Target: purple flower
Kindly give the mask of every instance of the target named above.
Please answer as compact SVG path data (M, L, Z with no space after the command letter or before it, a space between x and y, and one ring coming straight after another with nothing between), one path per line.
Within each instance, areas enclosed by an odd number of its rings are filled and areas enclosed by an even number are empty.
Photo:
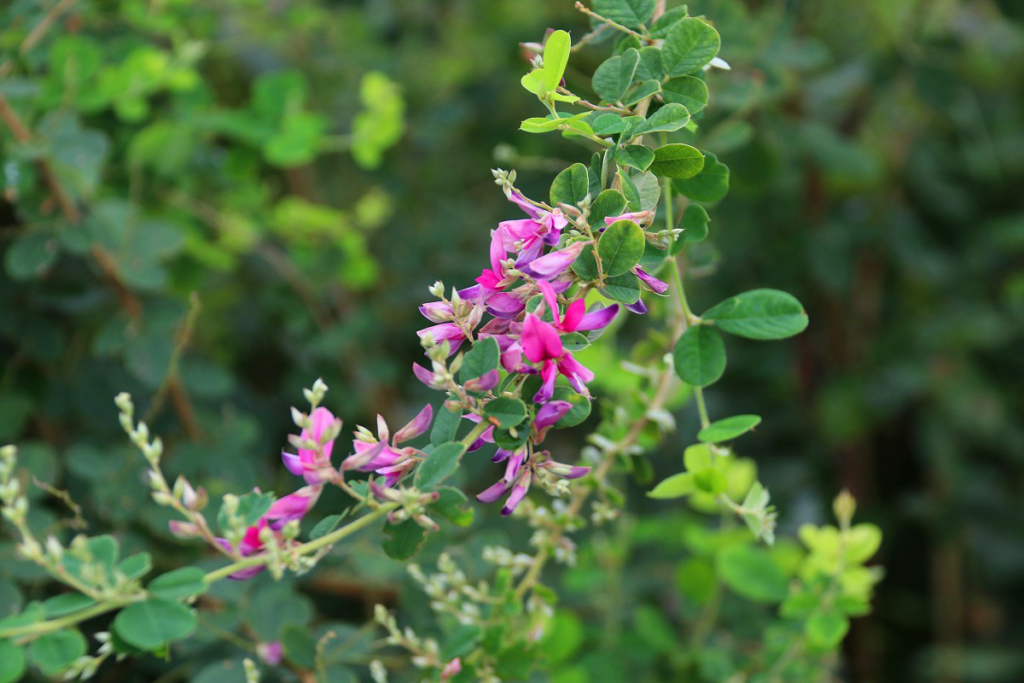
M542 432L556 423L572 408L572 404L567 401L549 401L539 408L537 411L534 425L538 432Z
M329 410L320 406L310 416L311 428L302 430L298 440L311 441L320 445L318 449L298 448L298 455L282 452L282 459L287 469L293 474L304 477L308 484L317 484L333 479L336 473L330 463L334 442L333 438L322 445L321 441L328 430L339 428L341 423Z
M257 645L257 654L263 661L272 666L276 666L282 661L283 653L283 648L281 642L277 641L267 643L261 643Z
M538 280L537 285L541 292L545 303L551 311L554 319L554 327L562 332L588 331L598 329L602 329L613 321L618 312L618 303L608 307L602 307L588 313L585 307L585 303L581 298L573 302L566 308L564 316L560 316L557 301L557 296L550 283Z
M501 237L505 250L519 253L515 266L520 269L531 262L539 256L545 244L553 246L558 243L562 230L569 222L559 209L549 212L531 204L519 193L511 190L509 198L528 214L531 218L505 221L499 224L498 232Z
M456 353L462 344L467 339L466 334L462 327L454 323L441 323L417 331L417 335L421 338L431 335L435 342L439 344L447 340L450 344L449 355Z
M369 431L361 428L353 442L354 453L343 461L341 470L373 471L385 477L385 485L389 487L396 483L425 456L420 450L410 447L400 447L401 443L412 439L424 433L429 427L432 420L432 409L428 404L416 417L391 437L386 423L382 417L378 415L378 430L376 440Z
M651 275L638 266L633 269L635 273L642 282L654 292L658 294L663 294L670 287L667 283Z
M550 280L564 273L576 259L588 242L578 241L563 249L551 252L534 260L521 268L522 272L538 280Z

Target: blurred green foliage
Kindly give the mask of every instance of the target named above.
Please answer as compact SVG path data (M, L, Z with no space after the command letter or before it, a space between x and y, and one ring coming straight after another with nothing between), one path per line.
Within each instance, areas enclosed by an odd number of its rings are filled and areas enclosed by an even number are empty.
M173 538L137 481L142 465L125 444L111 400L117 391L130 390L168 443L170 463L217 494L285 478L275 456L289 428L286 408L317 375L332 385L332 408L351 422L409 417L426 393L409 379L420 302L434 279L464 283L474 276L491 227L510 213L487 168L517 167L523 189L541 196L575 149L515 131L536 105L518 84L526 65L512 46L552 27L587 31L569 4L531 0L373 0L344 2L15 0L0 10L0 148L4 201L0 205L0 441L18 441L32 475L69 493L83 509L79 517L58 498L34 507L37 530L87 523L93 531L115 531L127 552L162 542L155 566L170 569L193 551ZM714 19L733 71L716 79L704 122L706 146L731 168L730 198L711 212L713 240L694 245L690 274L714 274L694 288L700 310L739 290L766 285L795 293L810 313L811 326L794 346L728 341L730 372L707 392L713 413L760 413L766 421L744 444L781 509L780 528L791 533L804 521L825 522L834 490L847 485L886 535L880 558L888 570L873 617L855 623L846 650L848 680L1013 682L1024 676L1019 605L1024 564L1022 361L1019 356L1024 325L1024 9L1015 0L824 0L817 2L710 0L689 7ZM706 529L679 505L632 496L639 520L594 536L574 569L558 579L566 594L548 648L560 680L663 680L684 669L713 682L732 666L716 647L679 647L698 638L679 629L715 597ZM337 666L365 658L369 641L357 628L372 603L399 600L415 622L429 623L422 595L402 583L399 566L358 539L302 584L218 585L209 596L221 610L179 657L192 681L225 681L240 676L238 650L217 635L235 629L254 639L296 638L296 626L336 632ZM743 637L760 638L767 613L739 598L774 600L796 569L794 547L738 558L717 607ZM0 615L53 591L5 543L0 546ZM635 382L611 352L587 359L609 395L626 394ZM470 561L510 531L486 512L461 551ZM674 473L687 443L679 436L650 458L659 474ZM110 675L151 681L171 665L152 660ZM604 56L596 49L579 55L596 66ZM583 92L588 85L570 68L567 78ZM329 680L356 680L340 667Z

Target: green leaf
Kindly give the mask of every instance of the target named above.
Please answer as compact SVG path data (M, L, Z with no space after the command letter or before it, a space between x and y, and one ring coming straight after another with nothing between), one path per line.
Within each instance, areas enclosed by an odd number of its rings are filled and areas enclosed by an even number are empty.
M682 497L693 493L696 489L693 479L692 473L686 472L673 475L662 481L652 490L647 493L648 497L656 499L672 499Z
M437 446L443 443L453 440L461 423L462 415L461 409L451 411L443 404L436 412L433 426L430 435L430 441L431 445Z
M26 670L26 663L24 650L10 641L0 641L0 683L15 683L21 680Z
M132 604L117 614L112 624L122 639L128 643L145 650L152 651L170 642L186 637L195 629L197 621L193 610L180 603L162 598L151 598L147 601Z
M703 20L695 18L683 18L669 30L662 48L662 61L666 72L670 77L682 76L700 71L717 55L720 48L720 37L717 31Z
M708 224L710 221L709 215L704 207L691 203L687 207L683 214L680 225L684 232L681 236L681 241L684 243L703 241L708 235ZM677 250L673 250L673 254L678 253Z
M455 658L464 656L473 650L483 635L483 631L480 626L469 624L461 624L444 640L441 656L441 661L449 661Z
M603 294L610 299L625 304L635 304L640 298L641 294L640 279L630 271L617 276L607 278L605 281L605 286L599 290Z
M654 210L657 206L660 197L661 187L659 180L653 173L648 172L632 177L627 177L623 170L619 168L619 175L623 180L623 192L627 199L629 208L633 211Z
M205 572L195 567L182 567L163 574L153 579L147 586L147 590L152 596L169 600L176 600L203 594L208 586L204 580Z
M565 114L554 118L550 117L534 117L526 119L521 123L520 130L530 133L537 133L535 134L550 132L558 129L562 126L578 121L590 115L588 111L574 115Z
M554 664L568 661L579 649L586 639L586 631L580 618L571 611L559 609L555 613L549 627L542 640L542 649L547 663Z
M757 602L778 602L784 599L788 592L788 584L785 574L767 549L742 544L723 547L716 556L716 564L719 576L728 587L739 595Z
M566 401L572 404L572 408L555 424L556 428L567 428L576 426L584 422L589 416L591 412L592 406L591 400L567 387L556 387L554 391L552 400L562 401Z
M676 103L685 106L691 115L695 114L700 111L706 106L708 99L708 89L706 84L702 79L692 76L683 76L671 79L662 85L662 94L666 103Z
M663 145L654 151L654 159L650 169L655 175L676 179L690 178L698 174L704 166L704 155L694 147L679 143Z
M635 29L647 24L651 20L657 0L594 0L593 5L594 12L610 20L627 27Z
M876 525L865 523L854 525L850 530L844 554L846 562L851 565L860 564L871 558L877 551L881 544L882 538L882 532Z
M661 49L653 46L647 46L640 49L639 53L640 57L640 62L637 68L636 75L637 79L643 81L654 80L660 83L664 76L664 72L661 60Z
M539 98L543 98L547 91L545 75L543 69L538 69L525 74L521 79L521 85L527 90L535 95Z
M428 491L449 477L457 470L460 459L466 450L465 446L458 442L449 442L436 447L417 468L415 478L415 484L418 488Z
M548 38L545 44L543 54L543 76L545 85L548 91L555 91L560 83L568 62L571 45L571 39L568 33L562 30L556 30Z
M599 275L596 261L593 251L593 245L587 245L576 259L571 266L572 270L581 278L586 281L591 282L597 280Z
M315 667L317 651L315 642L308 628L295 624L286 624L281 632L280 640L285 656L289 661L302 669L311 670Z
M589 179L587 169L583 164L577 163L559 173L553 181L550 191L550 200L553 207L562 204L577 206L583 202L589 191Z
M78 630L69 629L46 634L33 641L29 646L28 655L30 661L46 675L52 677L58 675L70 666L77 659L85 655L87 650L87 644L85 638Z
M705 152L704 168L697 175L690 178L674 180L673 187L676 191L693 200L703 202L714 202L720 200L728 192L729 184L729 170L727 166L721 163L713 153Z
M485 337L475 342L472 347L463 357L463 363L459 373L460 382L464 383L470 379L479 378L498 367L500 360L500 350L496 341L493 337Z
M727 489L728 483L726 473L717 467L711 466L697 469L692 472L693 482L697 489L705 493L716 495L723 493Z
M813 646L823 649L832 649L839 645L848 632L850 624L846 616L834 611L822 613L817 613L810 616L805 624L804 631L809 641Z
M14 240L7 249L4 258L6 271L14 281L25 281L42 276L50 269L58 255L58 241L52 234L37 232L22 236Z
M622 103L627 106L631 106L643 99L659 92L661 85L659 80L651 79L639 83L625 94L622 99Z
M438 499L430 505L430 510L460 526L465 527L472 523L474 516L474 509L468 505L468 498L462 491L457 488L446 486L437 487Z
M688 328L678 341L674 349L673 355L676 373L685 382L693 386L704 387L714 383L723 375L726 365L726 353L724 343L720 335L713 329L705 325L695 325Z
M685 126L690 120L690 115L686 107L680 104L670 103L664 105L644 121L635 126L632 132L633 136L656 132L669 132L677 130Z
M588 220L592 226L604 227L604 218L608 217L621 215L626 205L626 198L618 191L609 189L603 191L595 198L590 207Z
M737 295L718 304L705 312L701 317L706 321L713 322L718 329L750 339L763 340L783 339L802 332L807 326L808 318L797 298L785 292L769 289L756 289Z
M521 400L505 396L501 396L486 403L484 407L484 418L496 423L500 428L507 429L517 426L526 418L527 412L526 406Z
M384 531L389 537L382 545L386 554L393 559L403 561L410 559L418 552L425 538L425 530L412 520L406 520L396 525L389 522L385 524Z
M614 159L618 164L631 167L644 172L651 164L654 160L655 154L651 149L643 145L628 145L618 149L614 152Z
M42 606L46 613L46 617L50 619L68 615L95 604L95 600L85 595L75 592L69 592L55 596L43 601Z
M701 430L697 436L699 441L707 443L720 443L734 439L756 427L761 421L761 417L756 415L738 415L715 421Z
M584 334L577 332L573 332L561 335L562 344L564 349L573 352L580 351L590 346L590 341Z
M608 136L620 133L625 129L626 123L624 119L617 114L607 112L598 114L590 120L590 125L596 136Z
M612 224L603 232L598 241L597 249L603 271L606 276L614 277L628 272L638 263L644 252L645 242L644 232L636 223L630 220L619 220Z
M117 568L123 574L130 579L134 579L139 578L149 572L152 567L152 558L148 552L141 552L132 555L118 563Z
M684 5L679 7L675 7L667 10L649 27L649 31L651 38L658 39L664 39L667 35L672 26L688 16L688 8Z
M620 99L632 83L640 58L639 52L634 48L630 48L620 55L609 58L599 66L594 73L592 80L592 85L595 92L606 102L613 103Z
M344 516L340 514L333 514L325 517L318 522L309 533L309 540L315 540L333 531L337 524Z

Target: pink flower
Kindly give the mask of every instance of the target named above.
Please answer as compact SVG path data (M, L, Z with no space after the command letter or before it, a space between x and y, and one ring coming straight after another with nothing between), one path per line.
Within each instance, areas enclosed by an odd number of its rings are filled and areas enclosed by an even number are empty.
M657 294L662 294L670 287L667 283L659 279L654 277L638 266L634 267L634 272L641 281L641 282Z
M578 241L561 250L551 252L544 256L537 258L521 268L522 272L538 280L550 280L564 273L578 257L582 250L587 246L587 242Z
M497 231L492 231L492 236L490 250L490 269L484 269L476 281L480 285L482 298L487 301L496 293L500 292L517 281L518 277L507 273L508 268L505 262L507 257L501 234Z
M293 474L304 477L308 484L317 484L333 479L336 473L330 463L334 439L321 443L325 434L332 429L339 429L341 422L327 408L319 407L310 416L311 428L302 430L298 440L311 441L321 446L316 449L298 448L298 455L282 452L282 459L287 469Z
M421 459L425 456L420 450L410 447L401 447L400 444L420 436L429 428L433 417L432 408L428 403L416 417L391 437L386 423L382 417L378 415L378 431L376 439L364 432L357 433L353 443L354 454L350 455L342 464L342 470L373 471L385 477L385 486L392 486Z
M448 680L462 671L461 663L461 659L457 657L447 663L441 673L441 680L443 681Z
M558 243L562 230L569 222L559 209L549 212L531 204L518 192L510 191L509 198L531 217L524 219L504 221L499 224L498 232L501 236L503 245L506 250L520 253L515 264L517 269L538 258L545 244L553 246Z
M594 378L593 373L577 361L570 352L564 349L556 329L533 314L528 314L523 324L520 342L527 357L533 364L540 364L540 374L543 381L542 387L535 395L533 399L535 403L546 403L552 397L556 378L559 373L566 377L577 392L588 396L586 384Z
M431 326L417 331L417 334L421 339L430 334L435 342L439 344L447 340L450 344L449 355L456 353L462 344L467 339L466 334L462 327L454 323L449 322Z
M267 643L261 643L257 645L257 654L263 661L272 666L276 666L282 661L283 649L281 642L277 641Z
M598 308L590 312L586 312L586 304L581 298L573 302L566 308L564 315L560 316L556 293L549 282L538 281L537 285L541 292L545 303L551 311L554 319L554 327L562 332L588 331L602 329L611 323L619 311L618 304L607 307Z

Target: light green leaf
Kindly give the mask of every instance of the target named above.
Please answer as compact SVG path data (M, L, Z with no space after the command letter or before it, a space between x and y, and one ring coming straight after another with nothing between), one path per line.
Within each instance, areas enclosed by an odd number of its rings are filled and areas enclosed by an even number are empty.
M713 153L707 152L705 156L704 168L696 175L691 178L674 180L673 187L676 191L693 200L703 202L714 202L720 200L728 192L729 184L729 170L727 166L721 163Z
M800 333L807 327L808 318L802 306L796 298L785 292L769 289L756 289L737 295L718 304L705 312L701 317L706 321L712 322L718 329L750 339L765 340L783 339Z
M535 117L526 119L521 123L520 130L530 133L542 133L554 131L565 125L570 125L590 115L589 111L574 115L565 115L557 118L547 117Z
M703 20L689 17L680 20L668 31L662 50L662 60L666 73L673 77L686 75L699 71L716 56L720 48L720 37L717 31Z
M734 439L756 427L762 421L758 415L739 415L715 421L701 430L697 436L698 440L708 443L720 443Z
M548 38L545 44L543 55L543 74L545 86L548 91L555 91L561 82L569 57L571 45L571 39L568 33L562 30L556 30Z
M698 174L704 166L704 156L698 149L685 144L675 143L662 146L654 151L654 159L649 170L656 175L675 179L690 178Z
M804 631L809 641L813 646L823 649L832 649L839 645L849 630L849 621L846 616L835 611L831 611L823 613L817 613L810 616L805 624Z
M0 683L15 683L21 680L26 670L25 654L23 649L10 641L0 641Z
M643 254L646 240L642 229L634 222L630 220L621 220L615 222L604 231L598 241L597 248L604 274L611 277L627 273L638 263Z
M684 381L693 386L704 387L714 383L723 375L726 365L726 355L724 343L720 335L713 329L705 325L695 325L688 328L676 344L673 355L676 374Z
M682 497L693 493L696 489L693 479L693 475L688 472L683 472L669 477L658 484L654 489L647 493L647 497L658 499L672 499Z

